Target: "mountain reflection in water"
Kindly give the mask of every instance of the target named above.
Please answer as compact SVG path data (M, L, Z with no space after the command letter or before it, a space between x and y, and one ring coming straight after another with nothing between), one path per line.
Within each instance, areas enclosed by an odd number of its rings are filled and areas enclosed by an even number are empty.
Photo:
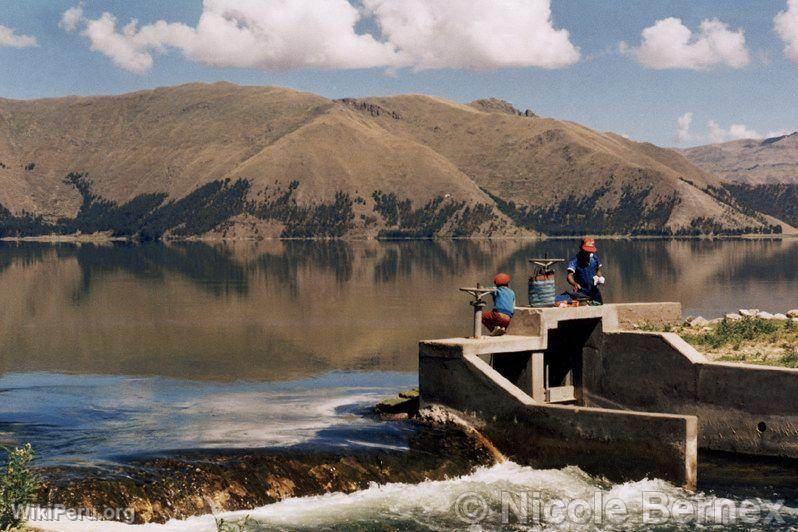
M368 450L402 456L419 435L413 424L381 422L362 415L379 398L416 385L418 340L468 334L471 309L457 287L489 282L496 271L510 272L520 305L526 301L527 259L534 256L569 257L577 246L576 240L504 241L339 242L131 243L83 244L0 243L0 292L4 297L0 319L0 445L33 444L51 479L67 482L88 473L102 479L113 471L148 468L161 455L182 457L195 450L201 461L216 452L248 452L258 460L279 448L314 456L366 456ZM682 301L686 313L713 317L744 306L784 312L798 301L798 240L598 241L607 277L607 301ZM309 530L318 527L444 528L462 525L451 512L451 499L466 491L492 494L497 488L542 489L551 494L586 490L601 480L570 469L541 471L506 463L447 480L408 485L387 482L352 494L292 499L253 511L266 528ZM785 500L795 515L796 463L740 464L724 457L701 457L703 489L738 500L742 495ZM634 495L657 480L602 487ZM215 529L213 520L206 516L179 526ZM464 457L452 455L451 463L461 463Z
M139 244L129 243L89 244L1 243L0 248L0 289L5 297L0 324L0 371L163 376L195 380L281 380L302 378L337 370L382 370L415 372L418 339L462 335L468 332L470 308L456 287L480 281L486 284L499 269L510 273L521 304L526 300L527 257L544 255L568 258L577 245L573 240L538 241L457 241L359 242L319 241ZM682 301L686 314L699 313L711 317L745 306L781 312L798 299L798 240L766 240L598 241L607 276L606 297L609 301Z

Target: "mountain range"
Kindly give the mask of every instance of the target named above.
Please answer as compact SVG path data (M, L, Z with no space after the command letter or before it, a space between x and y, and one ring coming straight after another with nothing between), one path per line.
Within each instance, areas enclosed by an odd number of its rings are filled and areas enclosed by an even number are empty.
M726 180L749 184L768 184L781 183L798 184L798 131L794 133L760 140L756 139L746 139L685 149L680 151L696 165Z
M0 100L0 235L10 237L55 234L99 233L138 238L187 237L342 237L357 238L502 236L592 234L640 234L771 233L793 228L737 196L727 180L693 152L679 152L516 109L501 100L489 99L462 104L422 95L333 100L287 89L217 83L184 85L116 96L64 98L28 101Z
M724 187L740 203L751 209L776 217L794 226L798 225L798 132L786 135L782 135L765 139L746 139L686 149L680 151L697 166L727 181Z

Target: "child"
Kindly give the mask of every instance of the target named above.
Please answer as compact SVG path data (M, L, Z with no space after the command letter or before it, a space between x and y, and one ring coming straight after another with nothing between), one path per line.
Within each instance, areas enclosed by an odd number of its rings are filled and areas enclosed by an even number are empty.
M482 322L484 326L488 328L492 336L499 336L504 334L511 321L514 311L516 296L514 292L509 286L510 280L510 275L503 273L498 273L493 280L497 290L492 294L494 302L494 310L483 313Z

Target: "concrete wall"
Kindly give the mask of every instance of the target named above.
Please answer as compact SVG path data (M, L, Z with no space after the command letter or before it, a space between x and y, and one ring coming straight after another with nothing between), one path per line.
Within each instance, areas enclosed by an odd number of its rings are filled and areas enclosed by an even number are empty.
M460 347L452 345L447 356L439 345L427 347L423 342L420 347L420 391L423 404L439 404L458 411L468 419L504 453L516 462L542 468L576 465L591 473L604 475L613 480L639 479L648 476L663 478L693 490L696 485L697 453L697 419L691 416L641 413L603 409L540 404L509 382L476 355L463 355Z
M681 306L675 303L652 303L554 309L519 308L505 336L497 338L440 340L420 343L419 373L422 403L435 403L460 411L513 460L538 467L559 467L571 464L616 480L652 475L695 488L697 448L798 458L798 370L740 364L712 363L675 334L623 331L635 325L672 323L681 320ZM573 373L577 405L546 405L542 386L544 360L559 357L575 361ZM494 364L511 382L489 365L492 355Z
M597 318L602 320L604 330L629 330L638 325L649 324L655 326L679 323L682 317L681 304L672 302L662 303L628 303L593 306L557 308L539 308L523 307L517 308L515 314L507 332L512 335L521 336L539 336L545 338L548 330L557 327L558 322L563 321Z
M667 333L611 332L604 335L600 342L583 353L583 405L694 415L699 419L699 448L763 455L798 457L798 370L742 364L712 363L676 335Z

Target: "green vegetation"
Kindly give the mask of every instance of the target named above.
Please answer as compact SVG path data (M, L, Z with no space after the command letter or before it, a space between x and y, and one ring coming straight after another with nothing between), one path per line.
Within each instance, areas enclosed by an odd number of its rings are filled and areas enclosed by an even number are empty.
M298 181L292 181L286 189L278 187L260 201L247 201L251 186L247 180L216 180L203 185L181 199L168 201L166 192L142 194L122 204L101 197L92 190L92 183L84 173L71 173L63 180L80 192L82 202L76 216L54 221L26 212L16 216L0 204L0 237L107 233L115 237L157 240L168 234L177 237L199 236L215 229L224 230L231 218L243 214L280 223L285 227L280 236L284 238L341 238L355 227L355 206L366 206L366 199L339 191L331 201L301 206L297 199ZM798 185L770 185L758 187L729 185L724 188L711 187L707 192L717 199L762 221L764 225L730 229L714 218L695 217L688 226L674 231L665 226L679 200L678 196L654 197L652 188L613 190L609 182L586 197L571 196L553 205L540 207L521 206L485 191L496 203L500 211L521 227L556 236L566 236L586 233L667 236L733 235L753 233L779 234L782 227L766 224L758 209L798 225ZM358 219L366 227L377 225L380 218L386 227L378 233L378 238L431 238L444 234L455 237L468 237L480 233L490 235L502 225L491 204L470 204L438 196L416 207L411 200L398 198L396 194L377 190L372 195L374 216L361 212ZM616 207L604 209L597 207L614 194Z
M695 217L688 226L674 230L665 226L680 199L675 195L655 200L651 199L652 188L637 190L627 187L622 190L617 206L606 210L596 207L604 197L612 192L608 182L588 196L578 198L571 196L553 206L533 208L528 206L518 206L512 201L507 202L485 190L496 202L500 210L522 227L557 236L579 235L588 232L598 234L629 234L637 236L689 236L712 235L779 234L782 230L780 226L766 224L764 217L753 209L738 204L727 191L713 187L703 191L725 204L761 220L764 225L734 228L728 227L718 220L706 217ZM690 180L682 179L686 183L695 186Z
M778 322L772 320L754 319L745 319L734 321L724 319L719 324L708 331L704 331L693 334L687 333L683 335L684 339L694 345L716 349L727 346L733 346L739 349L743 342L762 341L774 342L778 340L782 327Z
M745 226L747 227L730 228L724 225L720 222L714 219L706 217L698 217L692 219L689 227L679 228L673 235L678 236L722 235L765 234L780 234L782 230L781 226L777 225Z
M591 195L579 198L572 196L548 207L517 206L512 200L508 202L484 189L496 202L500 210L522 227L557 236L577 235L587 232L598 234L671 235L671 230L665 227L674 207L680 202L676 195L651 201L652 188L636 190L628 186L622 190L616 207L605 210L597 207L602 199L613 192L609 182L594 191Z
M148 194L140 195L120 206L113 202L102 198L94 194L91 189L91 182L87 180L86 175L78 173L71 173L64 179L65 183L73 185L81 194L83 201L75 219L60 219L53 232L67 234L79 232L84 233L90 233L110 231L115 236L131 236L139 232L148 214L162 204L167 194Z
M229 181L213 181L198 188L180 200L163 203L167 195L163 193L142 194L121 205L93 194L90 182L84 173L70 173L65 179L65 183L73 185L81 195L83 200L77 215L74 219L63 218L51 224L41 217L25 213L16 217L0 204L0 236L11 236L18 237L50 234L61 235L80 233L110 232L113 236L132 237L144 240L159 239L168 231L177 236L191 236L200 235L213 229L234 216L243 212L246 207L245 199L250 187L247 180Z
M250 188L250 183L244 180L231 181L227 179L210 182L198 188L188 195L178 200L168 202L143 218L139 232L140 239L159 239L169 230L176 236L197 236L212 230L230 218L243 212L246 205L246 196Z
M746 318L739 320L724 320L716 324L711 324L701 328L681 327L668 327L667 331L679 333L689 343L714 360L794 367L798 367L798 324L793 321L766 320L755 318ZM645 330L663 330L662 328L640 327Z
M179 237L197 236L216 229L222 229L231 218L246 213L261 219L279 222L285 227L280 236L284 238L340 238L355 227L354 204L365 205L367 201L361 197L353 198L347 193L337 192L332 201L311 205L300 205L295 197L300 183L293 180L285 190L279 188L264 200L256 202L246 200L251 186L247 180L209 182L182 198L164 203L167 197L165 193L142 194L121 205L97 195L92 189L92 183L84 173L70 173L63 182L75 187L82 197L82 203L75 218L63 218L53 222L25 213L16 217L0 204L0 236L22 237L52 234L56 235L108 233L116 237L136 238L142 240L157 240L168 234ZM410 200L399 201L394 194L374 192L375 210L392 228L379 234L382 238L403 237L432 237L448 227L454 236L472 236L484 224L496 218L491 206L485 204L469 206L464 202L449 201L439 196L416 209ZM375 225L378 218L360 214L365 225Z
M735 362L759 364L764 365L798 368L798 350L792 349L779 356L770 357L763 353L747 354L729 354L720 356L715 360L725 362Z
M0 237L38 235L52 233L52 226L44 221L41 216L35 216L24 211L21 216L15 216L7 209L2 205L0 205Z
M12 530L21 528L24 524L24 509L33 503L39 488L39 481L37 477L32 471L30 465L34 458L34 453L29 443L20 448L10 449L2 447L6 454L0 486L0 530Z
M286 225L280 237L289 238L332 237L341 237L353 227L354 215L352 198L349 194L338 191L332 203L324 203L313 206L301 206L297 204L294 194L299 185L299 181L292 181L286 191L277 190L277 195L257 205L250 206L249 211L257 217L266 220L272 220L280 222Z
M794 226L798 226L798 184L773 184L763 185L725 184L725 188L736 200L740 204L753 210L773 216Z
M486 204L467 206L466 201L452 201L439 195L415 210L410 199L399 200L395 193L385 193L379 190L371 195L375 203L373 211L380 215L389 228L381 231L378 237L387 239L400 238L431 238L441 233L448 226L453 237L473 236L484 223L494 220L496 216L491 206Z
M475 235L485 223L494 221L498 218L494 212L494 208L487 204L478 204L473 206L468 206L456 215L453 225L454 229L453 234L454 237L466 237Z

